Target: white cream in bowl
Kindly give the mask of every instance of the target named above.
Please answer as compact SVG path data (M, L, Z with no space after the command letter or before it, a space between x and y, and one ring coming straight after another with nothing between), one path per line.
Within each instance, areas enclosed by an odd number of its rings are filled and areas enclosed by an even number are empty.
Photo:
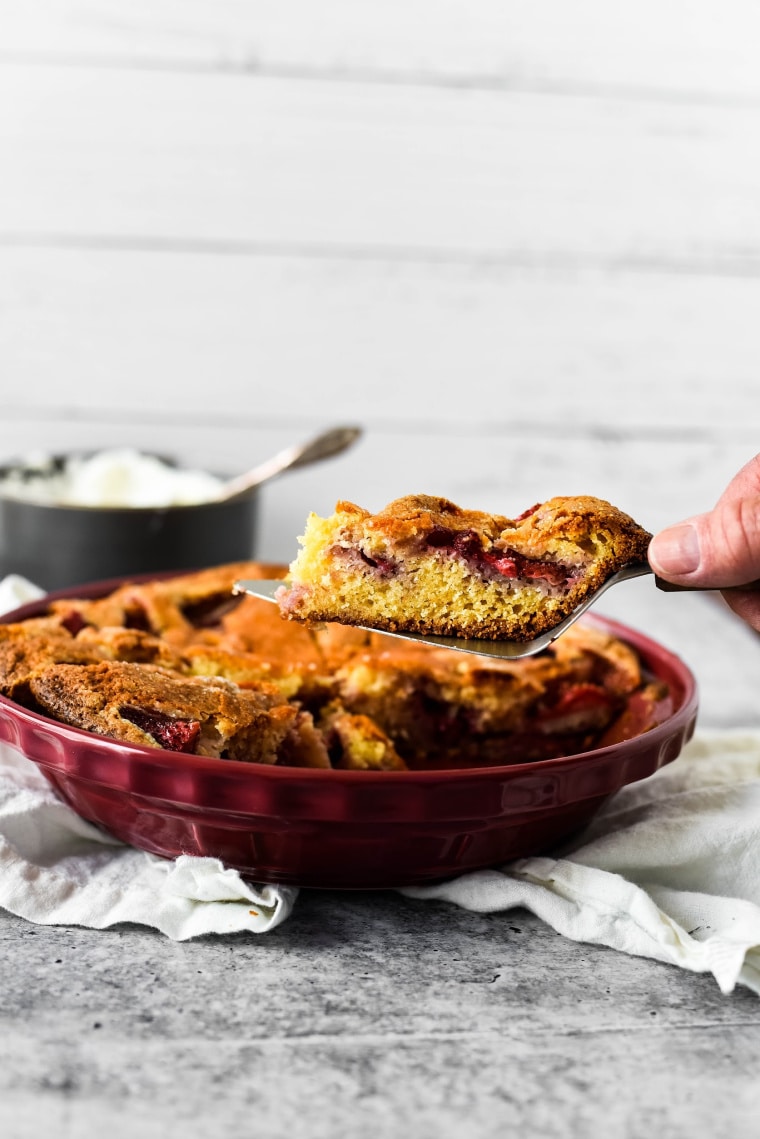
M97 507L161 507L196 504L216 500L223 485L222 480L204 471L172 466L156 457L128 448L103 450L89 457L70 456L63 464L48 456L33 456L17 467L8 468L0 479L0 494L46 505Z

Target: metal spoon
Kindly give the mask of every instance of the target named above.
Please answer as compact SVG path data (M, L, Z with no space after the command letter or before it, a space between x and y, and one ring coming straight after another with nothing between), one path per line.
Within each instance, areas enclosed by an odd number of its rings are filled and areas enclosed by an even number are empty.
M570 614L551 629L530 640L521 642L501 640L497 641L470 639L406 632L390 632L361 625L356 627L437 648L444 648L504 660L514 660L537 654L545 649L583 615L610 587L621 582L654 573L648 563L633 563L623 567L615 573L592 594L583 600ZM288 586L282 580L265 580L251 581L245 580L236 582L233 588L234 593L245 593L274 602L279 591ZM655 584L664 591L694 591L695 587L674 585L655 576Z
M243 497L265 482L286 471L305 466L342 453L356 441L362 433L361 428L354 426L340 426L322 433L310 440L287 448L245 473L228 480L220 490L217 501L227 501Z

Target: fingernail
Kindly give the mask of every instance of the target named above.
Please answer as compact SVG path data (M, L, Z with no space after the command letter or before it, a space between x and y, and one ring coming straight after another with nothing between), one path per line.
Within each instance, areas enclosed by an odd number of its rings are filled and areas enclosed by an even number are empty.
M650 559L661 572L673 575L680 575L690 573L698 569L700 564L700 553L698 533L692 524L681 524L665 530L654 537L649 550Z

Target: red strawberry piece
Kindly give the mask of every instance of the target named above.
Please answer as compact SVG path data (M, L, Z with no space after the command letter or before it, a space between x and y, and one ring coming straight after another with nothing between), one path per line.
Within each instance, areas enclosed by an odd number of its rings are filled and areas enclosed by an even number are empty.
M121 716L151 736L160 746L169 750L181 752L192 752L200 732L200 725L199 721L174 718L154 710L126 706L119 709Z
M82 629L86 627L88 623L83 617L81 613L77 610L72 609L61 621L62 626L73 636L76 636Z

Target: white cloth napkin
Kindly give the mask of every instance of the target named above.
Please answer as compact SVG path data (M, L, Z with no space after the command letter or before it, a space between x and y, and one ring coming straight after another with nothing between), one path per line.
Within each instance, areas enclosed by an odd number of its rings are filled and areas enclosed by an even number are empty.
M553 856L526 858L497 869L469 873L439 885L402 889L403 894L414 899L439 899L480 913L526 907L564 936L673 964L692 971L712 973L724 994L743 983L760 995L760 731L700 732L672 765L615 795L578 839ZM0 906L38 924L76 924L101 929L121 921L148 925L179 941L206 933L263 932L286 920L298 896L297 889L279 886L253 887L215 859L183 856L172 862L121 845L81 819L58 799L36 766L6 745L0 745ZM36 589L21 579L0 583L0 613L36 595Z
M20 575L11 574L0 580L0 614L5 614L29 602L36 600L44 594L43 590Z
M153 927L177 942L204 934L221 934L245 930L257 933L272 929L289 915L298 891L291 887L252 886L215 858L180 856L174 861L156 857L126 846L84 821L58 798L36 766L7 745L0 745L0 907L39 925L77 925L100 929L125 921Z
M470 873L440 885L403 890L409 897L445 900L482 913L524 906L562 934L574 940L605 945L633 955L654 958L696 972L712 972L722 992L730 993L739 982L760 993L760 731L700 732L674 763L647 779L622 789L606 804L583 834L558 857L533 857L512 862L503 868Z

